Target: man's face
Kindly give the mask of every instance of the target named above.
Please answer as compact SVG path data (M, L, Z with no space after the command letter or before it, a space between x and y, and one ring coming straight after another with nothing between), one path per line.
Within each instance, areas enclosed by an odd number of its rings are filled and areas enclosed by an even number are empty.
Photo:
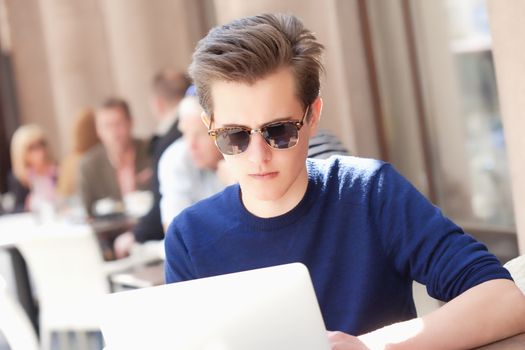
M312 119L301 128L297 145L287 149L271 149L259 133L252 135L248 148L245 152L235 155L224 155L228 168L239 182L242 190L243 199L248 196L250 200L263 201L286 201L286 198L301 196L308 180L305 162L307 156L309 136L315 134L321 103L319 98L311 107ZM240 83L219 81L212 84L211 90L214 107L212 128L218 128L228 126L244 126L254 129L273 121L290 120L300 120L306 111L295 94L296 89L293 75L289 69L282 69L250 85Z
M132 125L130 120L122 109L117 107L115 108L107 108L99 110L96 115L96 125L97 133L104 146L111 152L119 152L124 150L131 141L131 133Z
M192 115L180 115L179 129L183 135L186 143L192 160L199 169L216 169L219 161L223 157L216 147L212 139L208 136L206 126L201 122L200 114L196 111L191 111Z

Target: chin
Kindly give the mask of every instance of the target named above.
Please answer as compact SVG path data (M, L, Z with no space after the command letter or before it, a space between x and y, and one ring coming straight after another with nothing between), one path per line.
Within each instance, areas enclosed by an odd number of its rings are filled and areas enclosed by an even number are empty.
M280 199L283 195L282 191L276 189L260 188L260 187L255 189L255 195L254 197L261 201L275 201Z

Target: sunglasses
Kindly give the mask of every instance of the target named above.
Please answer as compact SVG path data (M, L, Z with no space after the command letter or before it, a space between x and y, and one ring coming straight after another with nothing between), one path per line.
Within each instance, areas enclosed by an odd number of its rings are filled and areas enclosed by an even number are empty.
M237 126L211 129L212 119L210 122L208 133L214 140L216 145L220 152L226 155L235 155L246 151L249 145L252 135L258 133L262 136L266 143L271 147L275 149L288 149L293 147L298 143L299 137L299 131L302 127L309 110L309 105L300 121L279 121L266 124L257 129L252 129L242 126Z

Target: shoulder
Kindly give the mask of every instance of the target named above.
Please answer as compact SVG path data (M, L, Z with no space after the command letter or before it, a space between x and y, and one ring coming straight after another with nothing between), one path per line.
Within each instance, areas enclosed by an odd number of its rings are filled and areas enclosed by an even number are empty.
M155 151L155 152L159 153L159 156L164 153L166 149L170 147L174 143L181 138L182 135L178 128L177 122L174 122L172 126L165 135L162 136L159 141L158 146Z
M307 163L310 180L314 181L320 189L321 193L329 197L334 196L338 198L346 198L350 202L357 202L362 203L383 194L385 190L386 185L393 183L402 177L395 172L390 164L384 162L379 160L347 156L333 156L327 159L308 159Z
M186 143L183 138L179 138L168 146L164 151L161 156L161 160L164 159L181 154L186 153L187 149L187 147Z
M209 219L217 219L221 220L223 210L227 210L228 203L233 197L238 185L233 185L211 196L201 200L190 206L181 212L175 219L176 223L180 223L186 221L196 222L197 221L209 221Z
M10 191L17 192L21 190L19 189L23 189L30 190L24 185L23 185L21 181L16 177L12 171L11 170L8 174L8 186Z
M152 158L150 152L149 141L143 139L133 138L133 142L135 149L135 166L137 171L141 171L151 166Z
M188 207L175 217L168 229L167 236L178 233L188 246L194 247L206 245L210 241L214 240L217 236L212 233L223 229L231 223L231 217L230 204L233 198L238 192L238 185L232 185L221 191Z
M384 167L388 167L388 163L379 160L349 156L332 156L326 159L307 159L308 172L313 176L321 179L325 182L334 181L353 181L370 182L379 174Z
M91 166L94 164L98 164L108 158L107 157L107 156L104 148L102 144L99 144L94 146L81 157L80 163L82 167Z
M164 151L161 156L159 160L159 168L168 170L168 167L171 171L171 168L176 167L182 164L188 163L188 153L187 144L182 137L174 142L168 147Z
M134 146L137 153L137 155L144 155L149 156L149 141L147 140L136 138L134 138L133 141Z

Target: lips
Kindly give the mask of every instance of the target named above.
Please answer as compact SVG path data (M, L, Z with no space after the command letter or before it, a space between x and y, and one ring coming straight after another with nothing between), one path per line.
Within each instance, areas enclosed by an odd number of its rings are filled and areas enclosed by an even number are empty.
M252 178L258 180L269 180L274 178L280 173L278 172L260 172L262 173L249 174L250 178Z

